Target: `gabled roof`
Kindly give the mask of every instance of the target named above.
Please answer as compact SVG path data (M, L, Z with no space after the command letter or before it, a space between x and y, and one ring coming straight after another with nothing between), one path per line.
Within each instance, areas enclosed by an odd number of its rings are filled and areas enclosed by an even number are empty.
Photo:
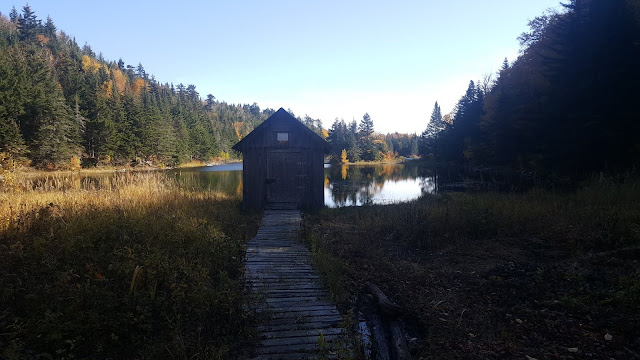
M323 148L326 153L330 150L330 146L328 142L282 108L281 108L258 126L251 132L232 147L232 150L241 151L246 144L250 144L257 139L262 136L265 129L269 128L271 124L275 122L282 123L288 123L295 127L299 128L301 132L305 134L309 137L309 141L316 143L318 146Z

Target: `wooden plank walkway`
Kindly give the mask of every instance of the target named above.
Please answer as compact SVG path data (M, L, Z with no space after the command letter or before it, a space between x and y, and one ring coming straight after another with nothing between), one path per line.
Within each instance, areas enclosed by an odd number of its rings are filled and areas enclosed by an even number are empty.
M337 358L336 349L345 346L344 330L338 325L343 320L335 306L330 303L328 293L319 281L319 277L310 266L310 252L298 239L301 217L298 210L266 210L257 234L248 244L246 252L245 276L250 289L264 296L264 301L255 306L257 311L269 311L269 322L260 326L258 330L262 333L262 339L256 359L320 359L324 353L325 358Z

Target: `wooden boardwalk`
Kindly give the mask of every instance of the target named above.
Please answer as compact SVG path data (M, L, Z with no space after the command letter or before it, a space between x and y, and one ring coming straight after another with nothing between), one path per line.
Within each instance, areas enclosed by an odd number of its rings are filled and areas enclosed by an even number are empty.
M345 347L344 330L338 324L343 320L336 308L329 300L329 295L320 282L319 278L310 265L310 251L297 239L301 221L300 212L296 210L266 210L257 234L248 244L246 255L246 264L245 273L248 287L265 298L256 306L258 311L269 311L269 320L258 329L263 335L256 359L318 359L323 355L328 358L337 358L336 348Z

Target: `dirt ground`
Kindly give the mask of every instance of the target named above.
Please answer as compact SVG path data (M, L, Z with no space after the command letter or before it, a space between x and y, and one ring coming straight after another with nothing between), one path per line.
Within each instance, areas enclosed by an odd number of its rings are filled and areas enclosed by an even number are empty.
M640 359L640 247L629 248L603 253L576 254L530 238L488 239L431 253L389 241L373 246L366 246L367 235L356 232L346 224L326 223L318 217L311 217L306 221L307 231L318 237L325 256L339 264L339 308L345 313L352 311L362 294L362 284L368 281L378 286L395 302L407 310L403 319L410 334L409 345L415 359Z

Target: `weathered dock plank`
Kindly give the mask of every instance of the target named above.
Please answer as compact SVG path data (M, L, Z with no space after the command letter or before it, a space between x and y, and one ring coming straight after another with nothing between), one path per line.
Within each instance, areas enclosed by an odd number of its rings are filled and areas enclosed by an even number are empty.
M281 331L277 331L263 332L262 334L263 338L267 339L278 338L285 338L303 336L316 336L321 334L326 335L335 335L342 334L346 331L341 328L331 328L322 330L323 329L315 330L317 329L309 330L297 330L289 331L285 330Z
M345 344L345 330L339 326L343 320L336 308L330 301L330 297L310 264L310 251L297 239L301 220L299 211L283 210L266 210L258 234L247 244L245 269L246 287L261 295L262 302L255 305L254 310L260 312L268 312L268 321L256 329L262 332L262 341L256 359L314 359L326 357L328 350L334 351L337 344Z

